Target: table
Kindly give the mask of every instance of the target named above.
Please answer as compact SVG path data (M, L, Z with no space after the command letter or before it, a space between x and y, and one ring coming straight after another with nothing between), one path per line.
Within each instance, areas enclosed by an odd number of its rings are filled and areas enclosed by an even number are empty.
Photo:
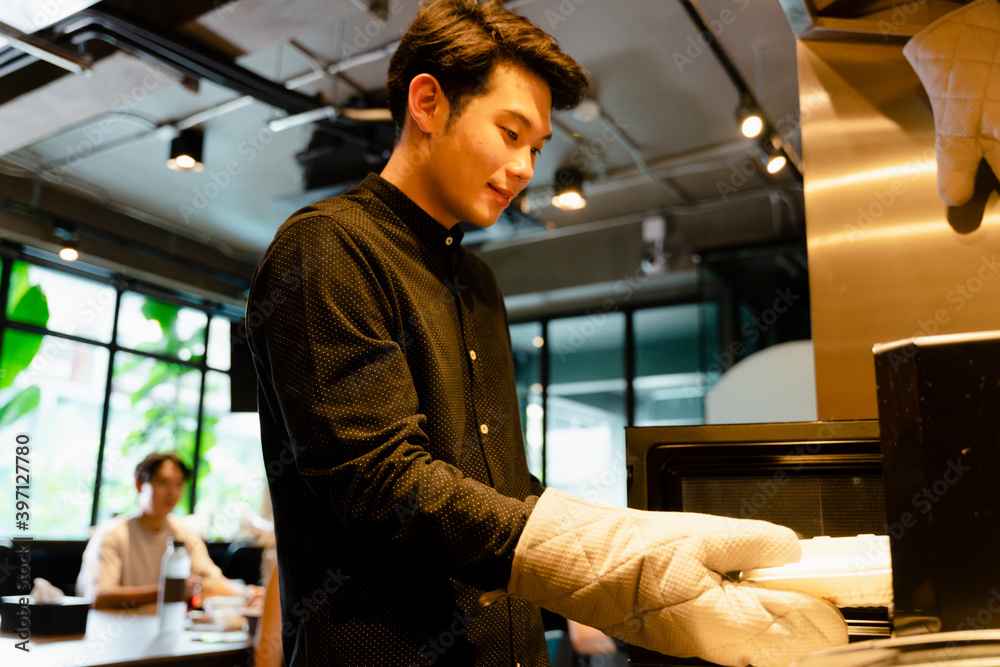
M158 667L253 667L251 639L246 632L209 633L189 630L172 636L160 636L158 619L154 609L111 611L90 609L85 635L45 636L33 634L30 639L28 654L14 647L21 640L13 634L0 634L0 663L6 667L81 667L154 665Z

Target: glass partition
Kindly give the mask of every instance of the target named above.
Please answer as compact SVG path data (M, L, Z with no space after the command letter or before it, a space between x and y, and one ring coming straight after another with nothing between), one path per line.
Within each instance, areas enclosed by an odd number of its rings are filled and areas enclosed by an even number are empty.
M625 413L624 335L625 319L623 313L603 313L549 321L547 345L551 372L548 390L546 484L589 500L626 506L626 467L624 441Z

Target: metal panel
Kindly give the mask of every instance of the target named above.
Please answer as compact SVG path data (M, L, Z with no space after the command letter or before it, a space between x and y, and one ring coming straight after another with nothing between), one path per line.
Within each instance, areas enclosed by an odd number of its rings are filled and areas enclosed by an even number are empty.
M969 2L969 0L844 0L779 0L795 36L800 39L823 40L875 41L886 43L890 41L903 42L940 17Z
M898 44L799 41L798 46L799 78L805 180L804 185L819 419L877 418L873 344L926 334L967 332L1000 328L1000 263L1000 219L996 193L991 196L981 225L975 231L960 235L947 222L947 209L937 195L933 116L926 94Z

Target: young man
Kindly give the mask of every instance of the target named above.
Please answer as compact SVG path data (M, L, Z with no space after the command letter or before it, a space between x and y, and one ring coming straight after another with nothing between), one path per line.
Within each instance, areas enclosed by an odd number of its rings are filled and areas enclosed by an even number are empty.
M85 549L77 582L77 594L94 599L94 608L113 608L128 607L157 602L160 566L169 538L182 541L191 558L191 585L200 582L206 593L229 594L236 591L209 557L204 542L171 514L180 498L190 474L187 467L175 453L151 453L136 466L135 473L139 510L135 516L114 518L98 527Z
M257 268L248 301L248 335L258 374L262 442L275 518L286 665L548 665L537 601L589 625L595 620L629 640L642 640L633 611L588 602L566 605L537 590L544 569L592 581L578 566L534 560L546 549L522 546L538 540L547 517L571 520L578 510L560 511L558 492L544 492L527 471L506 318L501 294L490 268L463 247L459 220L489 227L532 177L535 158L551 135L550 110L570 108L583 99L587 76L546 34L493 1L482 7L473 0L433 0L422 8L391 59L388 79L389 99L399 142L381 176L370 174L357 189L298 211L282 226ZM810 623L783 626L779 641L796 646L786 632ZM705 572L713 595L722 585ZM556 509L535 515L536 502ZM743 639L738 632L721 639L726 644ZM763 561L782 560L764 548ZM591 607L610 613L596 620ZM727 609L711 618L728 622Z

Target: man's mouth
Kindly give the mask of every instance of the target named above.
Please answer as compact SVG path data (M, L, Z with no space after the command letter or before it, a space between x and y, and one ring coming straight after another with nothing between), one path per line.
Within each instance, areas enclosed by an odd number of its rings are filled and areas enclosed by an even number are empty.
M515 193L512 191L499 189L491 184L487 184L495 194L496 199L505 207L508 207Z

